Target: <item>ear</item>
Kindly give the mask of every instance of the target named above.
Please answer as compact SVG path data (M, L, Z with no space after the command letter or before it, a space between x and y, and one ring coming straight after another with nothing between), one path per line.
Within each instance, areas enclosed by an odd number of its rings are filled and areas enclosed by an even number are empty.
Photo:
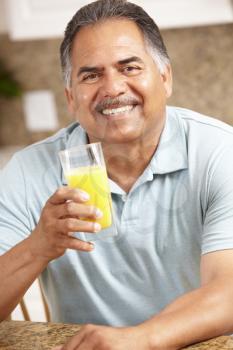
M65 88L65 94L67 102L69 112L73 115L75 110L74 105L74 100L72 92L73 91L69 88Z
M172 92L172 85L173 81L172 76L172 70L170 65L167 65L163 73L161 74L164 85L164 86L166 93L166 97L169 98L171 96Z

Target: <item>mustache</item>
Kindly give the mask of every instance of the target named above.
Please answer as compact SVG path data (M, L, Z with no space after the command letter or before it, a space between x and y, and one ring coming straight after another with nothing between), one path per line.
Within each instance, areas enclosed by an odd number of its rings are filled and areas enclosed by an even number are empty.
M112 108L114 105L114 108L120 107L128 105L135 105L139 104L139 102L136 98L129 96L120 96L113 98L109 97L98 103L95 108L97 112L101 112L105 109Z

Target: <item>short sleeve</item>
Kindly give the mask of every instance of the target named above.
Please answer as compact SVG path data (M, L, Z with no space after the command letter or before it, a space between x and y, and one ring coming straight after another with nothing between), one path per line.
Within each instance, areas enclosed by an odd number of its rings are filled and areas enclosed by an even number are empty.
M216 159L212 160L212 164L209 168L206 184L206 204L207 202L206 210L204 214L204 220L202 242L202 253L204 254L212 251L228 249L233 249L233 145L217 156Z
M26 190L26 178L23 173L22 168L16 154L0 172L0 255L8 250L27 237L31 231L28 212Z

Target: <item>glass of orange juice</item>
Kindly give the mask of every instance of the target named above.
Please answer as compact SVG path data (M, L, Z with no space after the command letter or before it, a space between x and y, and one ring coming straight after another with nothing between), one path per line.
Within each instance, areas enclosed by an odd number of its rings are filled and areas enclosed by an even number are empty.
M95 219L96 222L100 223L102 229L96 234L92 234L84 233L84 234L88 240L96 240L115 236L117 233L116 227L114 221L113 209L109 184L101 143L89 143L91 144L80 145L76 147L64 150L59 152L59 156L68 186L83 190L89 194L90 199L84 203L87 205L93 205L102 211L103 215L100 219ZM95 221L90 219L84 219L82 220Z

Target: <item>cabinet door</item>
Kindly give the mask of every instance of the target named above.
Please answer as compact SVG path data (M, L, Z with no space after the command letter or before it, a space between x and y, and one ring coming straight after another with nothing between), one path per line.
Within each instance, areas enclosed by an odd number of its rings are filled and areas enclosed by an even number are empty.
M189 27L198 26L228 23L233 23L233 7L231 2L232 0L133 0L131 1L143 7L153 18L160 28L164 29L171 28Z
M26 39L38 39L62 37L66 26L68 22L76 11L82 6L90 2L87 0L6 0L6 8L8 20L8 25L10 37L15 40Z
M62 37L66 26L68 22L77 10L82 6L92 1L90 0L5 0L8 14L10 37L15 40L20 39L38 39L45 38ZM133 0L131 1L141 6L153 17L160 28L166 28L185 27L233 22L233 13L231 0Z

